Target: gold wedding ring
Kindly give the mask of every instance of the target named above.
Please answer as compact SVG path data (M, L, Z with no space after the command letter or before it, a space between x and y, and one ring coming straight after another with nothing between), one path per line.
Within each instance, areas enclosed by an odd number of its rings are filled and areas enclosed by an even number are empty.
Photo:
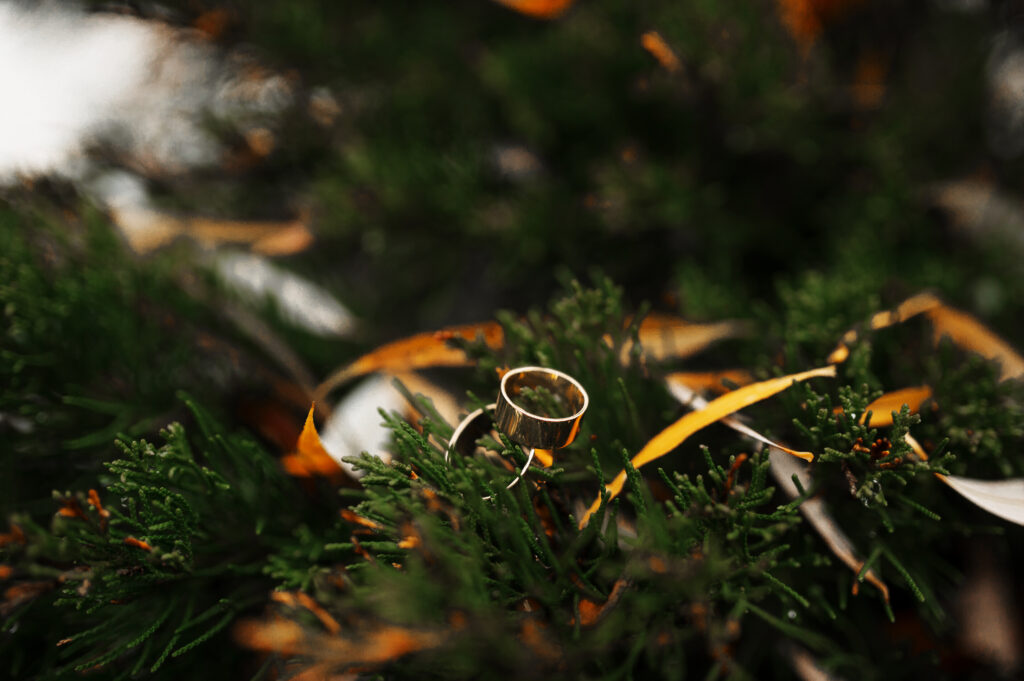
M452 452L456 450L458 441L481 417L494 411L493 424L486 429L496 428L524 449L527 454L526 462L513 480L506 485L506 489L511 489L524 477L534 458L536 449L557 449L569 445L578 433L580 421L589 404L589 397L581 385L570 376L557 370L530 366L511 370L503 376L496 402L469 413L454 429L444 455L445 464L449 463ZM532 410L571 412L571 416L545 415ZM539 404L528 409L521 404L531 399ZM481 432L476 437L466 438L475 443ZM488 494L483 500L492 499Z
M589 404L589 397L578 381L563 372L548 368L529 366L510 370L502 378L495 410L495 424L513 441L532 448L557 449L568 446L576 437L582 417ZM525 396L543 394L564 412L572 412L569 416L546 415L538 414L522 406Z

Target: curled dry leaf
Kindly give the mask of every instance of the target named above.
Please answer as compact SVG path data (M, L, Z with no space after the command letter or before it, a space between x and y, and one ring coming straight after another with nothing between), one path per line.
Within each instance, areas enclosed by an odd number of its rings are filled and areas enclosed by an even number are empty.
M941 305L941 300L929 293L922 293L911 297L892 310L881 311L872 316L868 326L873 330L879 330L900 323L937 307ZM848 330L828 358L828 362L833 364L844 362L849 356L849 346L857 340L860 334L857 329Z
M965 498L989 513L1019 525L1024 525L1024 478L990 481L957 476L948 476L936 472L935 476ZM923 460L928 460L928 455L921 444L908 433L903 437L917 456Z
M746 333L749 327L743 322L736 320L729 320L711 323L692 323L675 316L659 314L650 314L643 319L640 325L638 335L644 356L649 359L659 361L690 356L706 348L717 341L740 336ZM624 344L620 358L623 363L627 361L632 348L632 342Z
M806 461L813 461L813 453L788 448L767 438L735 418L731 417L726 417L720 420L722 424L752 439L780 450ZM707 407L709 403L695 392L691 387L683 383L673 380L673 375L668 375L667 380L670 393L683 404L699 410Z
M677 384L685 386L695 391L709 390L721 394L728 392L734 388L726 386L726 382L735 386L744 386L754 381L750 373L742 369L729 369L729 370L698 372L675 372L667 375L666 379L671 384Z
M654 437L632 458L631 463L637 469L673 450L691 435L710 424L719 421L733 413L781 392L796 382L816 377L835 377L835 366L828 366L776 378L745 386L719 397L707 404L705 408L688 413ZM605 488L611 500L621 492L627 479L627 473L623 469ZM580 528L586 525L590 517L601 506L602 496L600 494L580 520Z
M943 304L931 294L925 293L911 297L893 310L878 313L872 317L870 324L871 329L879 329L903 322L916 315L925 314L932 323L936 342L945 335L960 347L1001 363L1001 379L1018 378L1024 374L1024 358L1005 341L972 316ZM936 473L937 477L965 498L981 508L1010 522L1024 525L1024 478L990 481L957 476L947 476ZM915 412L924 400L931 396L931 390L926 386L916 388L909 388L884 395L867 407L866 411L878 411L880 415L872 417L872 426L892 425L891 412L906 403ZM847 332L829 358L832 363L842 363L849 355L848 345L858 338L857 330ZM929 457L922 446L908 432L904 439L923 461Z
M987 358L1001 363L1001 379L1016 378L1024 374L1024 358L1007 343L987 328L975 318L965 313L943 305L929 310L927 314L934 327L936 341L946 334L956 344L963 349L975 352Z
M859 417L858 422L863 424L867 418L868 413L871 413L870 426L875 427L884 427L893 425L893 412L899 412L904 405L908 406L910 413L918 413L923 402L932 397L932 389L928 386L916 386L885 393L865 407L865 411ZM842 411L841 406L837 410Z
M813 458L813 454L793 450L767 439L735 418L727 417L720 422L754 440L771 446L770 458L772 472L783 491L791 498L799 497L799 491L792 479L795 474L806 490L812 482L805 466L782 454L788 454L808 461ZM857 573L865 564L857 556L852 543L831 517L821 499L815 498L805 501L801 506L801 512L823 539L836 556ZM670 393L681 402L696 409L706 409L709 403L687 386L672 381L670 377L668 382ZM869 570L864 577L879 589L888 601L888 589L873 570Z
M504 341L504 332L496 322L485 322L448 328L440 331L423 333L389 343L378 348L336 371L317 387L315 395L320 400L335 388L354 378L378 371L387 371L391 373L434 367L468 366L471 362L463 351L450 345L448 341L456 337L472 340L479 336L493 349L502 348Z
M310 407L303 429L298 438L295 452L282 457L281 461L286 471L293 476L302 477L322 476L335 480L342 479L345 475L344 471L338 463L325 449L316 430L313 418L315 404Z
M877 330L898 324L918 315L925 314L933 325L936 343L943 336L948 336L959 347L999 362L1002 368L1001 379L1016 378L1024 375L1024 358L1005 341L972 316L944 304L931 293L922 293L908 299L892 310L876 313L869 322L870 329ZM849 345L857 340L859 333L856 329L851 329L844 336L828 358L829 363L841 363L849 357Z
M962 496L984 510L999 517L1019 525L1024 525L1024 479L1020 478L994 481L980 480L958 476L945 476L939 475L940 479Z
M472 362L462 350L451 346L449 341L456 337L471 341L480 336L490 348L497 350L504 346L504 332L497 322L482 322L443 329L439 331L422 333L383 345L335 371L315 390L315 398L318 402L334 389L355 378L373 372L384 371L392 374L434 367L452 367L469 366ZM639 330L640 345L646 357L656 360L685 357L700 351L719 340L736 337L746 332L748 326L738 321L728 321L706 324L690 323L674 316L651 314L642 321ZM632 342L626 342L621 353L622 362L627 361L632 350ZM609 336L605 342L612 343Z

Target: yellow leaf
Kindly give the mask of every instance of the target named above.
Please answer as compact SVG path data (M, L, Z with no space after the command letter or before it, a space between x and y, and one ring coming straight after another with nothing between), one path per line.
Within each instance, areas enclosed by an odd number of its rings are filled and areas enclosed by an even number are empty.
M394 373L437 366L467 366L472 363L463 351L449 345L448 341L456 337L471 340L481 335L487 345L495 349L501 348L504 341L503 329L495 322L485 322L448 328L440 331L423 333L389 343L376 349L334 372L315 391L316 400L323 399L330 391L352 379L369 373L384 370Z
M895 309L879 312L872 316L869 325L871 329L877 330L889 327L902 322L940 306L942 302L931 293L922 293L911 297L900 304ZM855 328L846 332L836 348L828 357L828 362L833 364L840 363L846 360L849 354L848 346L858 339L859 333Z
M975 352L989 359L998 361L1001 365L1001 379L1014 378L1024 375L1024 359L1008 344L973 317L967 314L946 306L938 306L928 311L928 316L934 326L936 340L947 334L955 344L964 349Z
M693 433L735 412L772 396L791 386L794 382L806 380L810 378L836 375L835 366L828 366L752 384L728 393L708 403L706 408L688 413L650 440L631 461L634 468L639 468L673 450ZM626 471L624 470L605 488L612 499L622 491L626 480ZM580 527L585 526L592 514L601 506L600 494L580 521Z
M726 417L720 420L722 424L754 440L775 448L806 461L811 461L814 457L813 453L804 451L794 450L769 439L747 426L737 419L732 417ZM706 408L709 403L692 389L684 383L679 382L673 379L673 375L669 375L667 379L670 392L680 402L698 410Z
M660 361L670 358L679 358L689 356L702 350L717 341L743 335L747 330L747 325L742 322L734 320L710 323L692 323L674 316L658 314L649 314L641 323L638 334L644 355L650 359ZM626 362L632 347L632 343L626 343L623 348L620 360Z
M868 412L872 413L870 424L873 427L885 427L893 424L892 412L899 412L903 405L907 405L912 413L917 413L920 409L921 404L926 400L932 397L932 390L928 385L901 389L884 394L869 404L865 409L864 413L860 415L858 422L864 424Z
M739 386L751 383L754 379L748 371L740 369L728 369L730 370L699 372L675 372L667 375L666 380L671 384L679 384L694 390L709 390L721 394L732 390L723 384L723 380Z
M296 446L296 452L282 457L281 461L287 473L300 477L321 476L335 478L344 476L345 472L338 463L325 449L316 430L313 418L315 403L310 408L302 431L299 436Z

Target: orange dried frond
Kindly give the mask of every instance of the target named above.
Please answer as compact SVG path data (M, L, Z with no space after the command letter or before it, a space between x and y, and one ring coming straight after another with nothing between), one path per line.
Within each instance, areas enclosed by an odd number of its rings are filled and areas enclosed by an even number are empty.
M746 333L748 326L743 322L732 320L710 323L693 323L671 315L649 314L641 323L638 334L644 355L650 359L659 360L688 357L704 349L713 343L724 339L738 337ZM625 343L620 358L624 363L628 359L632 343Z
M859 419L859 423L864 424L868 412L872 412L870 425L874 427L885 427L893 424L892 412L899 412L903 405L907 405L912 413L917 413L920 409L921 404L932 396L932 389L928 386L917 386L894 391L884 394L869 404Z
M732 389L725 386L723 380L741 387L753 381L753 377L748 371L741 369L728 369L730 370L699 372L675 372L666 376L666 380L677 382L695 390L710 390L721 394L727 392Z
M638 468L657 459L671 451L697 431L746 407L768 398L790 387L793 383L815 377L833 377L837 374L834 365L747 385L717 398L702 409L688 413L650 440L631 460L633 467ZM611 500L623 490L627 477L624 469L605 487ZM585 526L591 516L601 506L600 494L580 520L580 527Z
M547 468L553 466L553 454L552 450L541 449L537 448L534 454L535 458L543 467Z
M532 17L542 19L553 19L562 15L572 5L574 0L495 0L499 3L522 14Z
M299 436L294 453L282 457L281 461L287 473L300 477L320 476L336 479L346 475L338 462L333 459L323 446L315 427L313 416L315 409L315 402L310 408L302 431Z
M8 565L0 564L0 580L5 580L9 578L13 575L13 569Z
M320 400L335 388L357 377L379 371L387 371L393 373L440 366L450 367L471 365L471 361L463 351L448 344L454 338L472 340L479 336L493 349L501 348L504 342L503 329L495 322L485 322L448 328L440 331L426 332L392 342L380 347L337 370L316 389L315 396Z
M648 31L641 35L641 45L647 51L668 71L673 73L681 69L682 65L679 59L675 53L660 34L656 31Z
M941 301L934 295L926 292L914 296L904 301L894 309L879 312L873 315L869 323L871 330L880 330L906 321L911 318L942 306ZM849 346L859 338L859 332L855 329L848 330L828 358L828 362L835 364L844 362L849 356Z
M1016 378L1024 375L1024 358L1007 343L972 316L944 305L928 310L928 316L934 327L936 340L947 334L958 347L975 352L989 359L998 361L1001 365L1001 379Z

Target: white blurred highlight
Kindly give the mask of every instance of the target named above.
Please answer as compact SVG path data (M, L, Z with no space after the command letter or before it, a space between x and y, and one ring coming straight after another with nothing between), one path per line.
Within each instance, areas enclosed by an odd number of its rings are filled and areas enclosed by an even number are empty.
M193 32L127 16L100 13L88 14L73 7L51 3L32 6L0 1L0 91L5 95L0 111L0 182L9 183L19 178L53 174L73 179L90 174L91 166L86 153L94 147L110 149L127 165L151 173L177 173L218 162L224 150L204 124L207 116L230 120L243 134L262 125L261 119L278 114L293 101L292 88L283 76L266 73L244 58L223 55Z
M389 461L388 447L391 431L382 425L383 420L378 410L393 411L403 411L407 403L391 383L393 376L378 375L367 379L360 383L337 404L333 416L320 430L320 439L325 449L347 472L355 477L360 477L362 473L354 470L350 464L342 461L344 457L357 456L364 451Z
M306 279L275 265L267 258L256 254L234 251L219 251L214 256L214 268L227 285L254 303L269 299L275 303L285 320L309 332L323 336L345 336L355 328L355 320L350 312L325 289Z

